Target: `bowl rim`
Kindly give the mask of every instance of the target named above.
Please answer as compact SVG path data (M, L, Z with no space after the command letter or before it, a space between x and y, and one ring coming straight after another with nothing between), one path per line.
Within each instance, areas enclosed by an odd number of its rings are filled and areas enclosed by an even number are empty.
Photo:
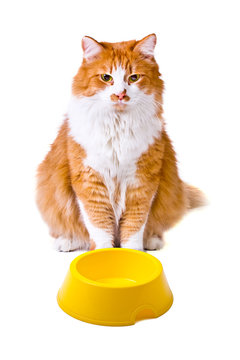
M152 255L142 251L132 249L120 248L103 248L105 249L100 249L89 251L79 255L74 259L70 265L70 271L74 277L83 282L89 285L92 285L96 287L103 288L114 288L118 289L131 288L145 285L150 283L160 276L163 271L162 265L159 259L158 259ZM92 256L98 252L115 252L119 251L127 253L134 253L138 255L138 256L142 256L146 257L155 263L155 270L151 276L146 280L128 284L121 285L112 283L102 283L98 281L90 279L86 277L79 273L77 269L77 264L79 260L85 257Z

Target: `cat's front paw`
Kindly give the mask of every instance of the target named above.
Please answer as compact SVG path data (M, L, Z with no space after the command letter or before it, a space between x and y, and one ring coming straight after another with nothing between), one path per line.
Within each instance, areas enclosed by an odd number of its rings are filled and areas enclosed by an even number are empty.
M144 249L147 250L158 250L162 248L163 248L164 244L164 240L156 235L154 235L150 237L144 242Z
M121 248L124 248L138 250L143 251L143 242L135 239L134 240L132 239L128 239L130 240L122 241L121 244Z
M108 240L102 240L102 241L98 239L99 240L90 240L90 243L89 250L94 250L106 248L112 248L113 246L112 241Z
M68 252L80 249L81 247L81 241L80 241L77 239L68 239L61 236L53 240L53 248L58 251L63 252Z
M121 247L131 249L143 251L144 250L143 245L143 238L144 224L140 229L140 230L132 234L130 237L126 238L123 237L120 242L121 242Z

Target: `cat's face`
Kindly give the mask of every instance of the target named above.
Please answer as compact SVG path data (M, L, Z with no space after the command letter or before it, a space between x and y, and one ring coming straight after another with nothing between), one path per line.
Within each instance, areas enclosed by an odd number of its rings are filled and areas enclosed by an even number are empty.
M139 41L132 41L116 43L100 43L89 37L84 37L82 43L84 55L83 63L74 79L73 86L73 94L76 96L85 97L96 107L100 110L109 111L115 111L119 112L140 109L144 106L157 106L161 102L162 98L163 82L160 78L158 67L153 55L157 37L153 34Z

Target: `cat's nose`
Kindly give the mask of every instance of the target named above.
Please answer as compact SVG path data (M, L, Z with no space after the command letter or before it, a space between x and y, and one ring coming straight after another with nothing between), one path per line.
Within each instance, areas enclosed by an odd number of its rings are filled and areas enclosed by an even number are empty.
M123 100L126 95L126 89L123 90L123 91L117 94L114 94L120 99L118 100Z

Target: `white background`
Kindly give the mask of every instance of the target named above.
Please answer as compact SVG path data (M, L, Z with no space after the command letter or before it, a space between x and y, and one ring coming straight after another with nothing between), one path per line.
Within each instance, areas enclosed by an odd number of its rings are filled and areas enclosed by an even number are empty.
M146 359L239 359L239 306L240 302L239 285L240 266L239 201L239 128L240 117L239 102L240 73L239 34L239 1L185 1L152 1L106 1L50 1L8 1L1 2L1 67L1 118L0 122L1 168L1 247L0 254L1 276L0 290L1 312L0 324L2 328L1 343L2 359ZM161 260L174 295L174 304L168 313L158 319L142 321L130 327L104 327L83 323L68 316L57 307L56 295L71 261L79 252L67 254L52 251L47 228L36 209L34 200L35 172L54 139L68 105L72 80L81 62L81 37L87 34L101 41L117 41L141 38L153 32L158 36L156 55L165 84L165 117L169 134L177 151L181 176L184 180L201 188L209 198L210 206L191 213L173 229L166 234L166 248L153 254Z

